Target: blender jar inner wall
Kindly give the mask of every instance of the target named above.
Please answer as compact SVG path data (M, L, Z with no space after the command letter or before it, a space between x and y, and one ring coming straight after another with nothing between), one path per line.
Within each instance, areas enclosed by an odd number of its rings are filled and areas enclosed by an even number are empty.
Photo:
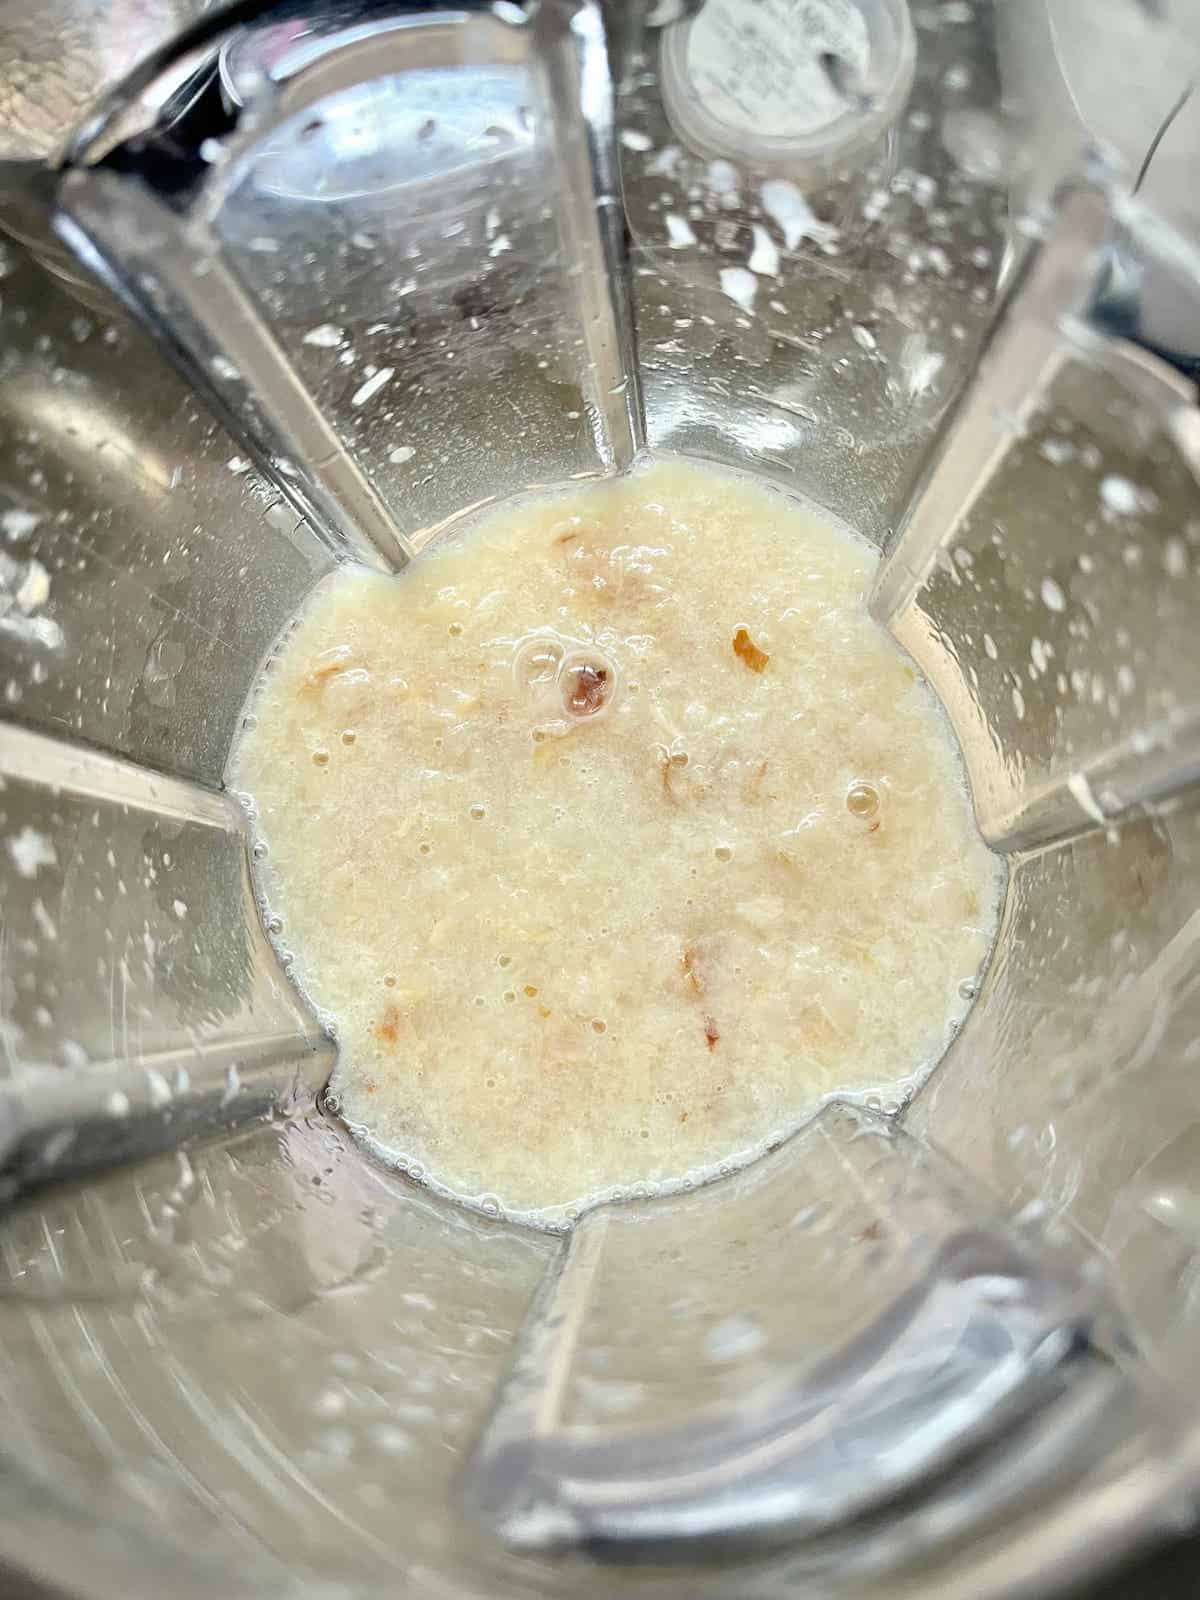
M1165 1423L1145 1399L1144 1373L1187 1374L1195 1229L1190 1157L1193 868L1191 589L1197 516L1186 393L1164 370L1087 330L1093 263L1110 234L1148 228L1102 185L1099 221L1061 202L1034 239L1009 216L1024 134L1002 93L989 5L913 9L917 52L911 99L861 163L800 185L685 146L657 96L658 27L637 7L612 17L608 46L589 7L499 8L428 19L369 9L345 52L324 49L334 24L281 8L232 41L214 20L187 47L189 95L137 99L71 155L60 192L63 234L161 336L188 377L181 384L125 319L83 310L12 252L4 529L11 560L51 575L48 599L5 620L4 833L23 840L6 888L4 1322L14 1495L35 1525L70 1531L11 1557L85 1593L93 1575L170 1569L178 1588L281 1590L294 1578L475 1593L559 1592L564 1568L541 1549L587 1534L685 1563L655 1580L691 1594L724 1592L679 1529L747 1539L746 1592L779 1593L803 1576L832 1593L1008 1593L1035 1562L1084 1563L1078 1517L1107 1495L1114 1544L1191 1470L1188 1407ZM219 789L224 757L262 655L314 582L348 552L397 568L444 519L489 495L626 464L643 439L789 482L887 546L877 610L945 698L966 751L985 834L1010 855L1010 894L995 962L967 1024L898 1135L837 1114L806 1130L807 1185L784 1160L689 1213L593 1218L569 1247L461 1213L366 1163L313 1105L331 1055L262 937L245 862L243 821ZM889 1410L885 1352L913 1371L937 1352L974 1454L949 1487L929 1488L947 1419ZM802 1431L832 1417L887 1493L923 1491L903 1515L880 1517L860 1470L836 1494ZM695 1327L659 1333L672 1226L679 1228ZM780 1415L801 1431L760 1478L719 1474ZM703 1414L714 1426L686 1436L717 1487L696 1524L673 1427ZM849 1164L857 1173L854 1207L787 1232ZM965 454L974 477L964 515L932 517L930 489L958 482ZM636 1422L642 1470L662 1491L621 1496L619 1468ZM924 1427L931 1446L890 1471L887 1451ZM571 1579L606 1594L626 1576L588 1566ZM975 1290L987 1279L1009 1287L982 1317ZM847 1546L836 1530L869 1511L876 1519ZM887 1242L857 1237L883 1217L897 1230ZM1012 373L1019 411L994 403ZM613 59L620 138L605 83ZM850 1353L832 1372L808 1357Z

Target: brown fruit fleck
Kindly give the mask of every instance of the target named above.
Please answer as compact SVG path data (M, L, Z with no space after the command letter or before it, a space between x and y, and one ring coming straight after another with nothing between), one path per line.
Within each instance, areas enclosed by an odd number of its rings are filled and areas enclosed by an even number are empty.
M674 771L687 765L687 756L682 753L671 754L664 746L657 746L657 752L662 790L665 798L671 805L678 806L679 798L673 786L672 777Z
M398 1040L400 1025L400 1012L398 1006L392 1005L386 1009L382 1018L374 1030L378 1038L389 1047L394 1047Z
M746 784L744 797L747 803L757 802L761 797L763 784L769 765L769 759L763 759L759 763L754 772Z
M814 1049L829 1049L838 1042L838 1034L823 1006L818 1003L805 1006L799 1019L800 1035L807 1047Z
M754 643L745 627L739 627L734 635L732 648L735 654L753 673L762 674L771 657Z
M697 996L705 992L705 981L700 966L698 953L693 945L685 945L681 956L681 969L692 990Z
M602 708L609 696L609 672L607 667L590 665L586 663L569 669L564 676L565 705L570 713L579 717L592 716Z
M704 1026L704 1030L707 1046L710 1051L714 1050L720 1038L720 1034L715 1019L710 1016L706 1016Z

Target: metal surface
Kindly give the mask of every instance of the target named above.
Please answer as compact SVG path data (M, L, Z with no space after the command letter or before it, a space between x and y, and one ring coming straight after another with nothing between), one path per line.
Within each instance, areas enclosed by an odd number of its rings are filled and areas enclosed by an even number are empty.
M61 1592L445 1597L806 1594L836 1600L1040 1600L1191 1516L1200 1464L1196 1408L1196 910L1200 883L1190 737L1200 666L1192 622L1200 530L1187 343L1169 329L1184 250L1119 193L1009 227L1025 147L998 74L991 6L914 6L919 59L911 105L873 166L803 191L705 161L672 138L656 97L658 26L639 5L612 14L625 210L620 211L595 13L552 4L533 22L506 6L413 23L408 38L472 41L371 84L384 59L324 47L265 86L226 50L216 138L175 240L113 229L116 218L163 218L163 169L137 177L168 96L88 128L72 206L114 180L86 221L147 306L154 262L193 311L161 329L198 383L186 388L121 316L96 320L12 251L5 261L0 508L0 1013L5 1179L17 1196L0 1219L0 1378L8 1418L0 1476L0 1560ZM478 500L624 464L639 441L642 398L650 443L730 461L797 486L890 547L879 608L950 707L970 766L983 827L1010 854L1011 888L994 964L964 1028L896 1133L836 1106L754 1173L683 1201L594 1215L569 1246L458 1210L371 1164L313 1104L331 1055L258 923L238 809L219 791L225 756L262 658L337 552L410 541ZM201 281L215 247L267 364L237 363ZM781 1395L799 1415L828 1375L817 1438L787 1438L788 1475L754 1472ZM886 1449L913 1417L885 1406L884 1374L909 1360L922 1377L924 1457ZM467 1463L513 1440L542 1500L505 1472L484 1489ZM620 1469L630 1429L671 1490L658 1500ZM970 1262L1003 1266L1013 1297L980 1307ZM838 1477L821 1449L867 1439L869 1468ZM681 1479L677 1429L692 1427L710 1477ZM323 530L298 516L286 467L299 463ZM468 1511L518 1519L509 1549ZM538 1320L542 1283L557 1284L563 1317ZM582 1533L641 1563L600 1565ZM326 474L349 462L359 515ZM296 436L307 418L332 431L337 450ZM187 61L212 70L217 21ZM235 439L208 412L201 388L243 432ZM1115 269L1098 295L1090 250ZM337 17L377 25L389 7Z

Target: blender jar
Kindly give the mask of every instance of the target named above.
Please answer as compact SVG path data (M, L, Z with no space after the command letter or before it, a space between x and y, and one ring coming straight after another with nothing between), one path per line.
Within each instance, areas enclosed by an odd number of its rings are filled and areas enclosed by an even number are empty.
M714 40L741 27L736 3L599 9L585 0L431 8L360 4L241 4L206 18L97 100L59 158L52 226L93 278L87 310L12 251L8 271L0 611L2 788L0 1371L10 1414L0 1484L0 1558L59 1593L290 1594L1008 1596L1044 1594L1186 1516L1200 1469L1195 1393L1196 1132L1197 650L1191 625L1200 524L1195 377L1196 236L1153 161L1188 124L1182 89L1138 77L1156 151L1084 124L1069 85L1118 69L1059 5L1031 6L1059 44L1032 69L1012 5L763 5L760 42L790 25L787 71L822 71L827 115L779 132L735 126L741 67L714 88ZM399 572L465 511L537 485L622 472L646 445L749 469L827 506L882 548L871 608L928 675L963 744L983 836L1006 857L1010 881L995 955L969 1016L927 1085L904 1106L830 1105L768 1158L696 1193L597 1207L563 1239L470 1213L373 1163L319 1103L335 1047L288 977L288 950L257 905L245 817L221 776L259 665L315 584L343 560ZM1112 3L1153 61L1196 62L1190 19ZM171 359L171 369L94 285L123 301Z

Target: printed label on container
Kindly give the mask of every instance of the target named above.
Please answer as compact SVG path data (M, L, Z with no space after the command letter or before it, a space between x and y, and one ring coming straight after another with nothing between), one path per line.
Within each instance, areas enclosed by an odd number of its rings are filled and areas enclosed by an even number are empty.
M852 81L863 78L869 61L869 34L862 14L850 0L709 0L692 24L687 46L687 73L710 115L729 126L760 135L779 138L811 136L838 120L850 108L836 88L822 56L836 57L842 73Z

